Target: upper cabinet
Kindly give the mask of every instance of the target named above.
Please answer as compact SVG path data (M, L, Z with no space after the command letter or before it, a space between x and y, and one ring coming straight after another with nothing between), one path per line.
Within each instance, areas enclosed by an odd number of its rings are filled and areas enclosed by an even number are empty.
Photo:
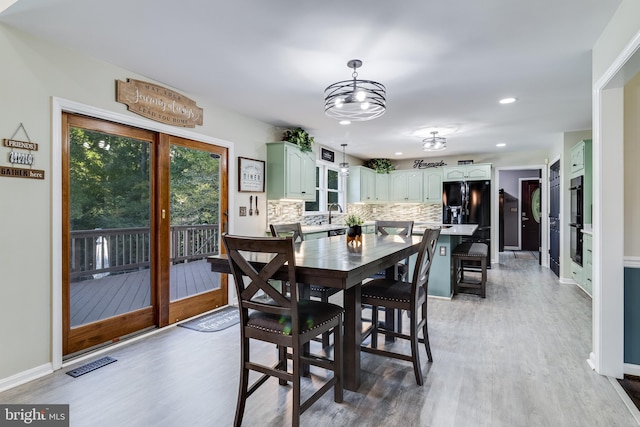
M376 172L373 170L363 166L354 166L350 168L347 184L348 202L351 203L360 203L365 202L372 203L376 201Z
M316 168L314 152L302 152L297 145L287 142L267 143L267 196L268 200L285 199L296 199L308 201L313 201L316 197Z
M432 169L428 170L423 170L423 203L442 203L442 178L443 174L441 169Z
M572 147L570 155L571 157L571 178L582 175L586 175L585 168L591 169L591 152L592 140L583 140L578 143Z
M389 177L389 189L390 201L395 202L406 202L419 203L423 201L423 176L422 171L416 170L398 170L390 172Z
M483 180L491 179L491 164L469 164L467 165L445 166L443 168L443 181Z
M375 202L389 202L389 174L375 173Z

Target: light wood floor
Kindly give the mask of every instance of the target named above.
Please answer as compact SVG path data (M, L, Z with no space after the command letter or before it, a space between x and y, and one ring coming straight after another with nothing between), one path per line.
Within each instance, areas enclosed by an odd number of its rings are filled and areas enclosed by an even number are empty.
M575 286L559 284L551 272L531 261L506 256L488 272L487 298L483 300L473 295L461 295L451 300L429 299L429 324L434 362L429 364L421 347L425 385L417 387L410 364L367 354L362 355L363 383L357 392L346 391L343 404L335 404L329 392L301 416L304 426L579 426L635 426L636 422L607 379L594 373L585 362L591 348L591 300ZM108 352L117 362L75 379L65 374L72 366L25 385L0 393L1 403L70 403L71 426L232 426L236 400L238 369L238 325L220 332L205 333L174 327ZM245 416L245 426L274 426L289 425L291 390L272 379L249 399ZM275 359L275 351L263 346L261 354L265 359ZM324 375L323 371L313 371L316 376Z

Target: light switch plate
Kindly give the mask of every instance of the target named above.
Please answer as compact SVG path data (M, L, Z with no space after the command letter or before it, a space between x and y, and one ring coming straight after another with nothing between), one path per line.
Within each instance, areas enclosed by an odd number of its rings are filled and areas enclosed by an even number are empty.
M247 214L247 208L245 206L241 206L240 208L239 206L239 216L246 216Z
M446 256L446 246L440 246L440 256Z

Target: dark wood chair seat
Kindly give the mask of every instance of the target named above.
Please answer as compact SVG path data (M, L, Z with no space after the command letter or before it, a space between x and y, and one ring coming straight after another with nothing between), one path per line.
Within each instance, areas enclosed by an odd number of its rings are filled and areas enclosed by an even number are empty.
M452 255L454 271L454 295L461 292L470 291L477 294L478 293L482 298L486 298L487 265L488 245L480 242L463 242L454 248ZM480 280L472 280L465 278L464 261L480 261Z
M343 402L342 345L343 309L333 304L309 300L300 300L297 286L291 286L289 290L272 286L271 280L282 278L281 274L286 271L285 281L297 284L296 275L295 247L292 237L276 238L222 235L234 281L239 303L241 340L240 352L241 366L240 379L234 426L241 426L247 398L271 377L277 377L281 385L291 382L293 390L291 415L293 426L299 426L301 414L330 389L334 388L334 402ZM334 372L328 379L323 375L319 389L314 378L315 392L304 401L301 397L301 379L305 374L305 366L315 366ZM250 346L253 339L275 344L278 350L278 361L273 367L252 360ZM310 340L323 333L334 334L333 360L325 354L311 354L308 349ZM262 256L268 261L259 271L247 260ZM263 374L249 386L250 370ZM288 359L294 361L289 369ZM274 402L280 409L282 402Z
M292 236L294 241L303 241L304 239L301 228L301 224L299 223L277 224L270 224L271 235L274 237ZM319 299L323 302L328 302L330 296L342 291L340 289L311 284L308 286L309 290L309 297ZM322 334L322 345L327 348L330 344L329 334Z
M419 355L419 330L423 332L423 340L429 361L433 361L429 341L427 323L427 293L429 274L440 229L426 229L419 250L412 281L406 282L402 280L380 279L373 280L362 286L361 295L361 303L373 306L371 325L363 334L363 341L366 337L371 336L371 346L361 346L362 351L412 362L416 380L419 385L424 384ZM378 307L400 310L406 310L409 315L410 322L408 335L401 332L385 328L378 323ZM397 338L408 340L411 344L411 355L378 348L376 337L378 333Z

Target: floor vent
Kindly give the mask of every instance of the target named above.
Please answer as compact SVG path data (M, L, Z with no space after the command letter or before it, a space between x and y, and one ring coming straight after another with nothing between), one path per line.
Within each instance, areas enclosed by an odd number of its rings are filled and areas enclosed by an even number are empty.
M100 368L109 364L117 361L118 360L111 357L108 356L101 358L72 370L65 373L75 378Z

